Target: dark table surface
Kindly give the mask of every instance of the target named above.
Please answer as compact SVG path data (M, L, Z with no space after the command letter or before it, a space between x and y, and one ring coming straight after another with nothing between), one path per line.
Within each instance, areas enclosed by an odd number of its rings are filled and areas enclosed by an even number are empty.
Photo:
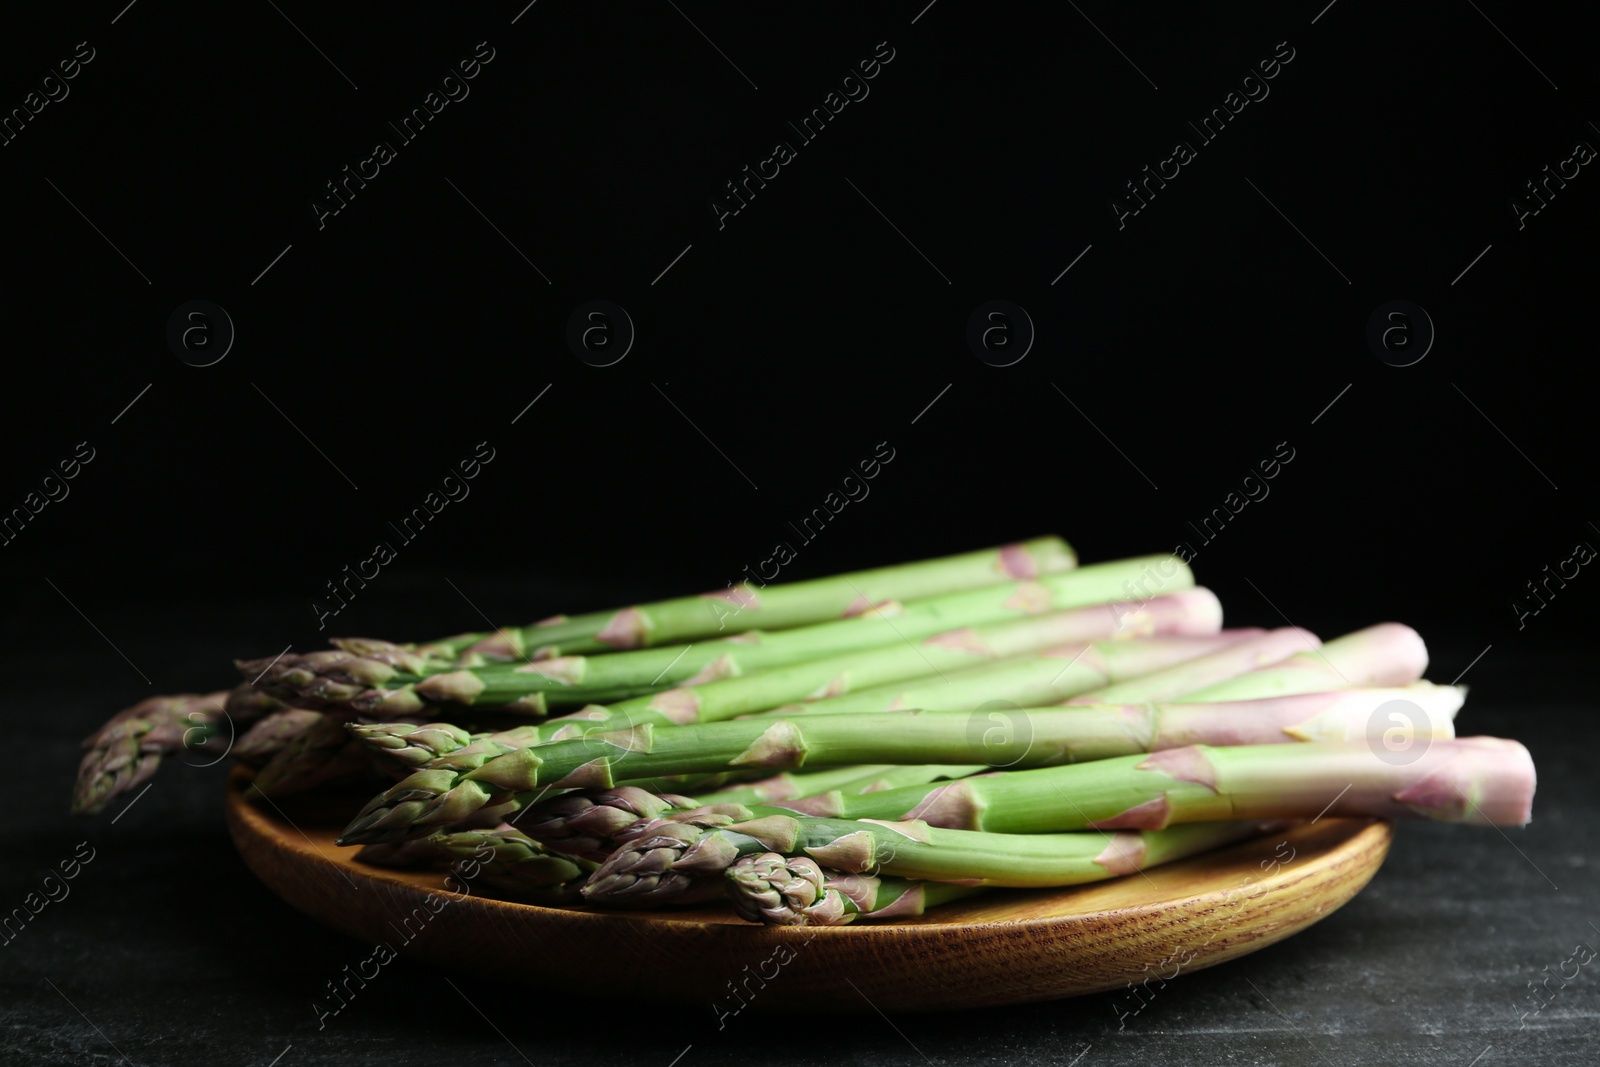
M1600 789L1594 767L1595 711L1582 656L1529 643L1492 648L1468 673L1473 692L1459 723L1464 732L1517 736L1533 751L1541 775L1534 823L1524 831L1404 824L1385 867L1349 905L1297 936L1236 962L1174 980L1141 1012L1119 1021L1119 994L960 1013L884 1017L871 1010L809 1026L803 1013L739 1015L720 1029L710 1005L672 1008L533 995L462 971L449 975L402 959L321 1030L313 1006L328 979L370 950L292 910L255 881L231 848L220 813L225 763L208 769L172 764L136 803L91 820L65 814L79 739L112 711L147 693L134 669L164 688L226 686L230 656L257 651L298 606L285 601L216 610L207 636L176 649L159 640L187 607L151 604L136 617L96 617L136 669L103 646L66 649L13 630L4 644L7 678L25 661L33 668L6 692L10 723L40 722L37 758L11 767L0 783L4 811L0 904L16 908L61 861L93 851L63 898L49 904L0 950L0 1062L39 1064L505 1064L809 1062L1324 1064L1591 1064L1600 1056L1596 966L1573 963L1576 946L1600 946L1595 878ZM1434 641L1435 680L1467 663L1473 648ZM431 605L395 589L396 633ZM1552 989L1536 1015L1530 982Z

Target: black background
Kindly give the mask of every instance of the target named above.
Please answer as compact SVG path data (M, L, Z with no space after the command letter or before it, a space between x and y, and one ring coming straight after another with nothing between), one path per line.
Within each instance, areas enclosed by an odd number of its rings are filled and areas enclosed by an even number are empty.
M1520 229L1511 201L1581 141L1600 146L1590 32L1568 10L1468 4L1140 5L805 5L519 3L442 9L140 3L29 9L0 41L0 108L13 108L84 39L96 56L0 153L8 375L0 400L0 510L16 508L84 440L96 458L1 551L12 737L45 736L50 757L6 790L22 829L5 888L18 899L75 835L123 836L82 894L115 915L115 881L138 870L153 944L238 941L271 916L283 942L326 942L329 963L353 950L256 890L228 852L214 802L221 774L178 771L116 827L64 820L75 740L116 708L150 694L230 685L229 657L315 647L330 632L416 638L723 585L788 541L793 579L1061 532L1088 562L1188 545L1236 625L1302 624L1328 637L1385 618L1409 621L1429 639L1436 680L1474 683L1473 729L1522 735L1541 761L1549 814L1593 818L1591 701L1583 689L1598 580L1584 569L1537 613L1518 619L1526 583L1600 537L1592 480L1592 254L1600 195L1589 165ZM96 975L92 905L81 900L4 952L16 1047L38 1062L81 1062L112 1049L49 989L78 990L112 1019L138 967ZM1521 895L1549 891L1493 833L1406 831L1444 865L1467 838L1510 883L1483 903L1473 938L1518 906L1528 929L1505 938L1479 1024L1514 1028L1525 981L1591 933L1593 849L1551 844L1578 861L1555 912ZM124 1018L133 1062L265 1062L291 1041L305 1063L378 1048L349 1037L318 1050L303 1013L323 957L207 1016L210 1046L177 1023L153 1035ZM1134 1052L1106 1007L1086 1003L967 1018L963 1057L1002 1056L981 1034L1013 1034L1003 1056L1071 1059L1082 1043ZM495 460L320 634L312 603L485 440ZM483 40L495 57L393 162L320 228L311 204ZM1370 894L1275 957L1283 968L1398 965L1363 953L1362 902L1413 891L1400 850ZM625 360L599 369L568 350L567 316L596 297L626 307L638 334ZM238 330L227 358L196 369L167 348L167 316L193 298L221 304ZM1022 362L994 368L966 346L968 315L996 297L1025 307L1038 335ZM1438 335L1422 362L1394 368L1366 344L1367 316L1394 298L1424 306ZM1282 43L1295 57L1210 145L1188 129ZM882 41L895 55L810 145L788 130ZM1367 1036L1371 1055L1470 1060L1488 1040L1444 1045L1411 1017ZM1109 202L1182 138L1199 156L1121 229ZM791 529L883 442L895 459L808 544ZM1191 529L1285 441L1296 458L1208 544ZM782 138L798 157L720 229L711 201ZM1246 1004L1190 1050L1222 1061L1285 1020ZM1491 980L1458 959L1460 930L1418 940L1411 995L1441 965L1471 989ZM1591 979L1544 1020L1569 1018L1543 1055L1583 1055L1596 989ZM1338 980L1301 1026L1358 1026ZM561 1048L573 1058L669 1060L621 1040ZM1310 1053L1291 1030L1256 1057L1300 1063ZM195 926L171 920L173 861ZM1170 1036L1205 1023L1180 1012L1153 1027ZM1463 865L1437 887L1448 894L1471 880ZM1068 1040L1051 1019L1090 1019ZM173 983L207 970L173 962ZM239 973L211 960L218 985Z

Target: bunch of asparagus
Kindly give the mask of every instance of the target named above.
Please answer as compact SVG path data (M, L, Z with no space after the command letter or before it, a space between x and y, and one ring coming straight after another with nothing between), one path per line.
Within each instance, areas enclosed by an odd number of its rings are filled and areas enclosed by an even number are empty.
M383 783L341 835L365 863L438 867L492 849L484 881L519 900L655 908L728 896L740 916L766 924L827 925L911 915L992 887L1066 886L1128 874L1261 834L1264 826L1328 815L1522 826L1530 817L1535 770L1516 741L1454 735L1464 690L1422 681L1428 658L1420 637L1403 625L1385 623L1324 643L1303 629L1223 629L1220 604L1176 557L1155 555L1084 566L1060 538L1046 537L994 549L796 583L753 585L417 644L341 638L328 650L237 664L248 681L230 692L147 700L120 714L87 741L74 808L92 812L149 779L163 758L182 751L225 751L259 767L252 788L268 797L335 783Z

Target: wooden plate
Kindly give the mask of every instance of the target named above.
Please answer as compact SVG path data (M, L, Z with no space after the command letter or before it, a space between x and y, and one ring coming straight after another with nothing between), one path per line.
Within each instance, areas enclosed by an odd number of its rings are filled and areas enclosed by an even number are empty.
M727 907L705 907L647 914L533 906L444 890L443 874L361 866L332 841L364 797L312 796L260 805L244 801L245 776L237 771L229 783L225 814L236 847L254 873L286 902L339 930L407 956L451 968L470 958L473 973L496 973L531 987L588 989L719 1005L718 1012L761 1006L764 986L781 982L785 1007L801 1002L849 1010L930 1010L1028 1002L1117 989L1219 964L1290 936L1340 908L1367 884L1387 855L1393 827L1382 821L1328 818L1147 872L1069 890L995 891L939 908L920 918L825 928L769 928L742 922Z

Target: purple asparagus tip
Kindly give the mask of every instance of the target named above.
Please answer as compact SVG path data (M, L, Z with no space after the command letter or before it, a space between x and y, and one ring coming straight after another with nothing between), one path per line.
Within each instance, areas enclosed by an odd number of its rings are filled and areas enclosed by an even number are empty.
M842 894L826 885L825 871L809 857L789 857L770 852L740 857L727 871L727 890L735 909L742 918L767 925L798 926L839 925L847 921L851 914Z
M686 823L660 819L651 820L625 832L627 839L591 876L581 891L586 902L603 906L651 908L675 902L726 870L739 856L738 849L717 832Z

